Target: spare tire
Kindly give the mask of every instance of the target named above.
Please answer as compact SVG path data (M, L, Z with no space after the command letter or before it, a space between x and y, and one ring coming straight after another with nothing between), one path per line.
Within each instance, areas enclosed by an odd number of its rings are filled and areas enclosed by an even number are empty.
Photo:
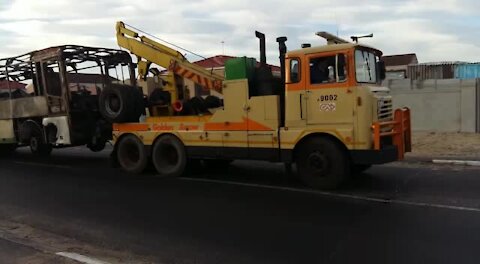
M132 109L131 116L131 120L135 122L138 122L141 115L145 115L146 113L145 107L147 106L145 95L144 97L143 93L141 89L135 87L131 87L130 91L132 100L134 100L134 108Z
M111 84L103 89L99 97L99 109L103 118L109 122L115 123L130 122L138 122L139 118L144 111L143 94L135 87L117 84Z
M216 96L210 95L205 98L205 104L207 108L217 108L222 106L222 102L220 98Z

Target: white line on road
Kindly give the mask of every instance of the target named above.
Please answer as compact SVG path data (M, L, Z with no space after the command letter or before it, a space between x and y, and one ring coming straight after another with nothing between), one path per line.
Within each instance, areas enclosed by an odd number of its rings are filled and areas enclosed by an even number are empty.
M31 162L17 161L13 161L13 163L24 165L37 166L54 168L71 169L73 168L71 166L61 165L51 164L47 164Z
M79 254L71 252L57 252L56 255L62 256L67 258L75 260L82 263L89 264L108 264L110 263L106 262L92 258Z
M455 210L465 211L480 212L480 208L457 206L449 205L418 202L407 201L401 200L393 200L380 198L376 198L365 196L337 193L323 191L319 191L310 189L303 189L288 187L246 183L226 181L206 179L195 178L181 177L180 180L194 181L211 183L224 184L235 185L249 187L279 190L313 194L339 198L343 198L366 201L373 202L405 205L421 207L426 207L446 209Z
M475 166L480 166L480 161L464 160L447 160L435 159L431 162L438 164L449 164L458 165Z

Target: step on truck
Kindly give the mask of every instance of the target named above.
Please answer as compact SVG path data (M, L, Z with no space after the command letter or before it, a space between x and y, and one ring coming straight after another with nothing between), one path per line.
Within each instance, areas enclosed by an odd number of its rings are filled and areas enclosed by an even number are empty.
M410 113L408 108L392 109L392 100L388 89L379 86L385 74L381 51L363 44L349 42L322 31L316 34L326 39L329 44L315 47L303 44L301 49L286 51L286 37L278 37L281 71L280 76L274 76L266 63L265 46L265 36L259 32L255 32L260 41L260 61L246 57L235 58L226 62L224 76L218 76L187 61L180 53L133 30L120 21L116 27L118 44L136 55L143 72L147 72L150 65L156 64L221 93L218 105L209 106L204 98L179 98L185 91L171 89L185 89L181 86L161 89L166 99L148 105L149 113L144 122L118 123L113 124L114 150L111 157L125 170L132 173L142 173L151 161L160 176L179 176L184 174L188 165L198 160L221 164L238 159L282 162L287 165L296 164L298 177L311 188L326 189L336 188L352 174L367 169L372 165L386 163L403 159L405 152L411 151ZM185 105L193 107L196 111L181 112ZM168 109L164 111L152 111L156 108Z

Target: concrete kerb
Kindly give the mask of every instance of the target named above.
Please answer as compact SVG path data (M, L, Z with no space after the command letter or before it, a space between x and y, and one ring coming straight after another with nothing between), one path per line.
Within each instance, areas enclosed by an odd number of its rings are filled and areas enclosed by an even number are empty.
M404 160L404 162L425 163L443 164L450 165L471 166L480 166L480 159L477 157L460 157L456 156L452 157L442 157L422 156L407 156Z
M436 164L446 164L455 165L472 166L480 166L480 161L472 160L453 160L437 159L433 159L432 162Z

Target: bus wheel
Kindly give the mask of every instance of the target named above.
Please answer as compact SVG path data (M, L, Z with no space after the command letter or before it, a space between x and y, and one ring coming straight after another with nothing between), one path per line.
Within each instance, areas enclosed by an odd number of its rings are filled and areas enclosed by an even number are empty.
M334 141L327 138L316 137L308 140L300 145L296 151L296 160L298 173L302 181L309 187L317 189L335 189L346 179L347 179L350 173L350 164L348 156L342 148Z
M42 133L34 133L31 137L29 142L29 146L32 153L39 156L47 156L51 154L52 150L52 146L49 144L44 142L43 138L41 134Z
M184 172L186 167L187 161L186 152L183 143L176 137L172 135L165 135L157 139L153 146L152 155L152 161L157 171L160 176L172 177L176 177L181 176Z
M145 169L148 163L148 155L145 146L141 140L137 136L133 135L127 135L122 137L118 143L116 151L117 156L117 160L120 166L126 171L130 173L137 174L142 173Z

